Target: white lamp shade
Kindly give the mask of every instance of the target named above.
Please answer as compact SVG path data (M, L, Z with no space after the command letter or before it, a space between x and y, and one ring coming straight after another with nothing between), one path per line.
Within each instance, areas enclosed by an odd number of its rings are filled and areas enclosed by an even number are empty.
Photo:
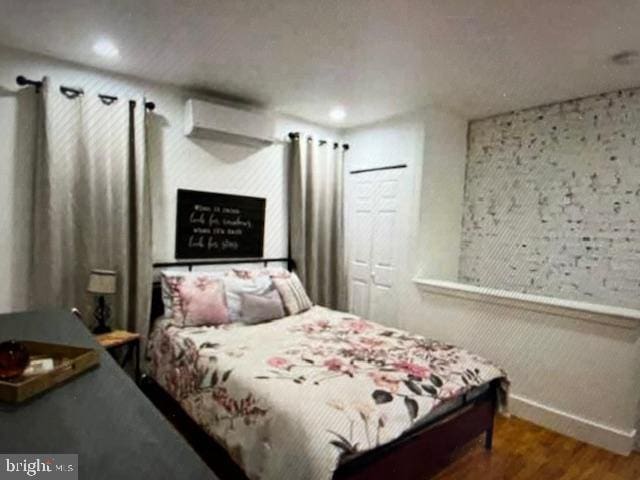
M116 272L108 270L92 270L89 279L87 291L91 293L100 294L116 294Z

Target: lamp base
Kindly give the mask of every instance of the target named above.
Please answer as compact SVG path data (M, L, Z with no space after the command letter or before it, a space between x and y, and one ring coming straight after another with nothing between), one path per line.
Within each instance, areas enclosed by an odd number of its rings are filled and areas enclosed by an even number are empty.
M95 334L99 334L110 333L112 330L109 326L105 325L98 325L91 331Z
M106 302L104 295L102 295L97 298L97 305L94 313L94 317L97 322L97 326L92 330L94 334L99 334L108 333L112 331L110 327L107 325L109 321L111 311Z

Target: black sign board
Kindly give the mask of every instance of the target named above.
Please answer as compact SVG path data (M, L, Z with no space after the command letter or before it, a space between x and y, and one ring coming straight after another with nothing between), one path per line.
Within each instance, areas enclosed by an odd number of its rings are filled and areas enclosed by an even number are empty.
M264 227L266 200L262 198L239 196L179 189L177 197L176 241L175 257L179 259L224 258L259 258L263 256Z

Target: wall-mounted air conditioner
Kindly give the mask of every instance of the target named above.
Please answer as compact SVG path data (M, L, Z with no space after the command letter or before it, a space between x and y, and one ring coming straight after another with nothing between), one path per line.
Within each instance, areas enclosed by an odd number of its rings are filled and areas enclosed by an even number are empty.
M264 112L240 109L190 98L186 103L185 110L185 135L196 138L202 138L257 147L271 145L274 140L274 120L272 116Z

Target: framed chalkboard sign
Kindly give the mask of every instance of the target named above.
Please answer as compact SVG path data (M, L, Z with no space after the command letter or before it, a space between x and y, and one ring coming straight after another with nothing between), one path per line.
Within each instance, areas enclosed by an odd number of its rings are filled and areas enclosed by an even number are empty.
M175 258L182 259L223 258L259 258L263 256L264 226L266 199L189 190L178 189L177 200L176 239Z

